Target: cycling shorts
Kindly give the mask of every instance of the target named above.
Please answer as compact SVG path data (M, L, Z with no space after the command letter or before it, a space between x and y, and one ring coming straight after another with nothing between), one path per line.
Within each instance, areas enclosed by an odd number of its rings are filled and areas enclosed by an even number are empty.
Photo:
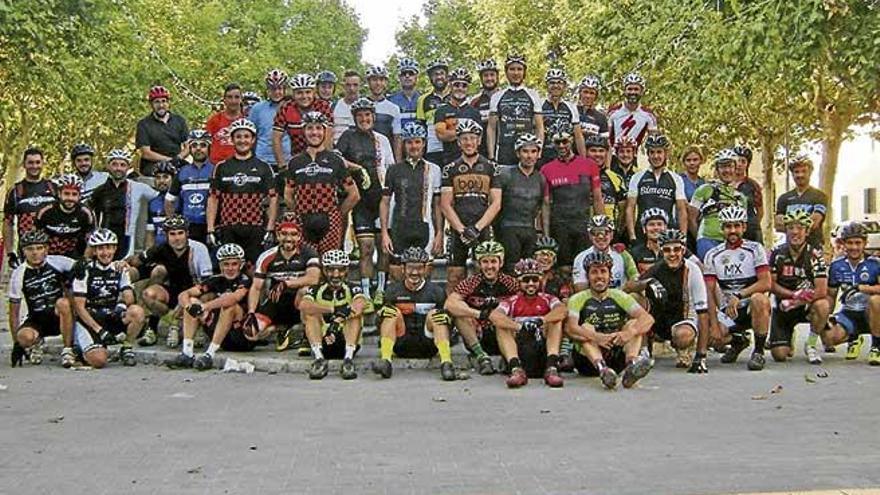
M796 325L800 323L805 323L809 322L809 306L800 306L789 311L783 311L777 307L772 312L770 329L768 341L768 347L772 349L776 347L789 347L791 344L791 339Z
M532 335L522 332L517 332L516 337L517 352L523 368L529 378L542 378L547 364L547 355L546 340L542 339L538 340Z
M582 251L590 247L586 226L579 223L551 223L550 236L556 240L559 245L557 260L557 266L571 266L576 255Z
M35 313L29 313L24 321L18 327L19 332L23 328L29 328L33 329L38 333L40 337L53 336L60 335L60 321L57 315L52 311Z
M843 327L850 336L853 336L870 332L869 331L869 324L867 314L867 310L861 311L841 310L833 315L836 323Z
M267 299L257 308L256 313L264 316L270 320L269 325L277 325L289 327L301 323L301 316L299 310L295 307L296 291L291 289L286 289L282 294L278 301L274 302Z
M750 312L750 299L743 299L739 301L738 307L738 311L736 319L732 319L725 313L723 309L719 309L717 315L719 322L727 328L729 333L740 333L752 327L752 324Z
M626 366L626 356L622 346L615 346L610 349L602 349L602 357L606 365L610 367L618 373L622 373ZM599 376L599 372L580 347L576 345L577 352L571 353L575 368L579 375L594 377Z
M242 321L237 321L232 323L231 327L219 346L225 351L232 352L248 352L253 350L257 346L256 342L248 340L245 336L241 325ZM216 314L212 316L211 324L205 325L204 329L209 338L212 338L216 327L217 317L219 314L219 309L215 309Z
M379 204L381 200L381 194L374 193L372 189L364 192L362 198L354 207L352 211L352 221L356 237L371 237L380 232L379 215ZM373 186L375 187L378 192L378 186Z
M220 230L219 238L223 244L230 243L237 244L244 249L246 262L247 261L253 264L264 250L262 244L266 231L264 227L252 225L237 224L233 225L223 226Z
M448 239L448 266L453 267L465 267L470 256L471 249L483 241L489 241L492 237L491 232L491 228L486 228L481 233L478 239L472 243L470 247L466 246L462 241L460 235L451 229Z
M696 320L691 318L676 321L675 319L656 317L654 326L652 328L654 339L658 341L672 341L672 329L681 325L687 325L693 329L695 333L698 332L698 326Z
M397 357L407 359L429 359L437 355L438 350L432 339L426 335L429 333L425 330L424 335L407 331L404 335L397 338L394 345L393 352Z
M537 237L537 233L535 228L523 227L508 227L499 229L498 236L498 241L503 245L505 252L504 262L506 272L512 272L514 266L520 259L533 257Z

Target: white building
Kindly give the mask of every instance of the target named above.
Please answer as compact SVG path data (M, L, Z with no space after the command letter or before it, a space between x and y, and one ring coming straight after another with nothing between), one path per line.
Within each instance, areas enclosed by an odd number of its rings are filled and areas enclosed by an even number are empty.
M880 187L880 142L872 138L870 134L870 128L856 128L856 136L851 140L844 142L840 151L839 162L833 194L833 216L835 223L852 220L869 220L880 221L880 211L878 213L877 192Z

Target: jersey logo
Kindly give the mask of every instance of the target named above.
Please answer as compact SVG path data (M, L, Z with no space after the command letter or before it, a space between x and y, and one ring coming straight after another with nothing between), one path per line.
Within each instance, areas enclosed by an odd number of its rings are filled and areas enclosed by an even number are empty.
M633 128L634 128L636 124L636 120L633 115L629 115L621 124L621 126L624 135L628 135Z
M728 264L724 266L724 276L729 277L736 275L743 275L742 265L739 262L734 264Z
M205 199L204 195L200 193L193 193L188 196L189 202L191 204L201 204Z
M870 275L868 272L864 271L859 275L861 281L863 282L867 282L869 280L870 276Z

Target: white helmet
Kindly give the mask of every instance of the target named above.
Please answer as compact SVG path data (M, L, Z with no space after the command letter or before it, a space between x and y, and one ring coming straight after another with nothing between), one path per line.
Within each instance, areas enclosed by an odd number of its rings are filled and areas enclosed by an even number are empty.
M540 150L543 144L541 140L537 138L534 134L528 133L524 133L519 136L516 141L514 147L515 151L519 151L521 149L526 146L535 146Z
M245 256L245 253L242 247L237 244L231 243L220 245L216 253L216 257L218 261L222 261L232 259L244 260Z
M567 82L567 76L566 72L562 69L556 68L552 68L547 71L545 78L545 82L558 81Z
M747 222L747 213L745 209L736 205L732 205L724 208L718 213L718 220L722 225L730 223L743 223Z
M388 73L385 67L381 66L369 66L365 73L365 78L368 79L375 77L386 78L388 77Z
M341 250L331 250L324 253L321 258L321 263L323 267L349 267L350 261L348 254Z
M123 160L128 163L131 163L132 155L129 151L125 149L117 148L118 149L113 149L107 154L106 158L106 162L109 163L114 160Z
M578 87L580 89L586 89L584 88L594 89L598 91L600 89L601 83L600 79L594 75L587 75L580 80Z
M641 86L644 89L646 85L645 80L638 72L632 72L625 75L622 81L624 88L629 85L633 85L633 84Z
M464 118L459 120L456 127L456 137L466 134L470 133L482 136L483 130L479 123L471 119Z
M241 130L246 130L250 132L255 136L257 135L257 132L255 124L249 120L244 118L240 118L232 122L229 127L229 133L231 137L235 132Z
M314 89L315 85L316 85L314 77L310 74L303 73L297 74L290 78L288 82L289 86L294 90L309 89Z
M88 246L93 247L104 245L114 245L118 244L118 239L115 233L108 229L104 228L100 228L91 233L88 239Z

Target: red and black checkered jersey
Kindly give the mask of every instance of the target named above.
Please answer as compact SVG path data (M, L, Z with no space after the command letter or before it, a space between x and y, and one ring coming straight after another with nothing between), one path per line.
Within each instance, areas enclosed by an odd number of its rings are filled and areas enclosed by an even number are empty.
M276 196L274 175L268 164L252 156L244 161L234 157L220 163L215 167L211 185L211 194L219 199L219 226L240 225L263 225L265 220L264 215L263 200Z
M492 281L486 279L482 273L477 273L469 277L462 281L455 287L454 292L460 295L470 307L477 308L482 307L486 298L494 298L500 300L506 297L517 293L519 289L518 281L513 277L503 273L499 274L497 279Z
M273 129L288 133L291 141L291 154L294 155L306 151L306 145L302 123L302 116L309 112L315 111L320 112L327 118L330 128L332 128L333 122L333 114L331 106L326 100L316 98L309 108L301 108L291 99L284 101L279 107L276 113L274 122Z
M17 231L19 235L33 229L36 215L42 208L55 201L54 188L50 181L45 179L34 182L23 180L19 181L8 191L4 206L4 220L11 222L17 217Z
M49 254L65 256L75 259L81 258L85 252L87 237L95 227L95 218L91 210L84 206L80 206L69 212L64 211L59 204L54 204L41 210L37 216L35 222L36 227L45 231L49 236Z
M313 160L310 154L304 152L296 155L289 161L287 170L283 174L286 186L292 188L294 193L294 209L297 214L334 211L338 209L339 203L337 192L339 188L354 184L343 161L336 153L328 151L320 151Z

